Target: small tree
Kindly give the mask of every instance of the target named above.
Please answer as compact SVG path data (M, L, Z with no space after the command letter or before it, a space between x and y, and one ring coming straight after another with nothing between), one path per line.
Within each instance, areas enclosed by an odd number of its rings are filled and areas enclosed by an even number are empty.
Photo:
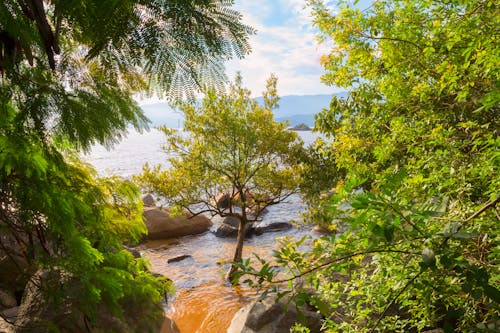
M273 118L272 110L278 106L276 87L277 77L271 76L267 83L267 88L264 94L264 107L250 97L250 91L242 87L239 74L226 95L218 93L212 89L206 89L202 105L182 104L180 108L186 118L184 130L188 133L162 128L163 132L167 135L171 154L169 160L171 167L167 170L160 170L159 166L153 169L146 165L139 180L151 190L165 197L174 210L185 209L194 214L207 213L224 217L236 217L239 221L237 242L232 265L226 276L231 279L236 271L236 263L241 261L246 227L259 219L263 210L267 207L281 202L297 191L298 179L296 169L298 165L294 161L293 154L303 148L301 141L296 133L286 129L286 124L277 123ZM221 192L225 196L226 204L221 204ZM235 209L234 203L240 207Z

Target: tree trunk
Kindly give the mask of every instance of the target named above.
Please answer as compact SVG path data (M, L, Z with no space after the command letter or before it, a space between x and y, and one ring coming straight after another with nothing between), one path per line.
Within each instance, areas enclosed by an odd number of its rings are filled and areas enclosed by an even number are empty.
M246 228L247 222L242 220L241 218L239 225L238 231L237 242L233 258L233 263L229 269L227 273L226 277L232 284L232 281L234 274L237 270L238 269L236 265L233 264L236 262L240 262L242 259L242 253L244 242Z

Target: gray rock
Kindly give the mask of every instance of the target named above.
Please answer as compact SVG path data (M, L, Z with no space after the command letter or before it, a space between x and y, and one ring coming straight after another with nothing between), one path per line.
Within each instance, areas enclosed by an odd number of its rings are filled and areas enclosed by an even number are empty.
M85 320L84 314L79 306L79 302L83 290L78 279L65 272L40 270L32 277L26 287L15 324L16 333L50 332L54 331L69 332L158 332L162 324L163 318L163 312L160 305L147 301L140 301L125 297L121 302L124 312L123 318L114 316L109 308L104 302L97 305L95 321L91 323ZM54 297L54 291L61 291L64 297Z
M312 232L323 235L331 235L334 233L328 229L327 228L322 226L317 225L313 227Z
M217 229L215 232L215 236L217 237L224 238L233 237L237 237L238 232L238 228L233 227L229 225L223 224L221 224Z
M269 297L262 301L255 301L249 304L238 311L233 318L227 333L289 333L291 327L296 323L301 323L310 329L311 333L320 332L321 324L321 316L317 313L305 307L299 308L307 322L302 323L298 312L295 303L291 302L287 305L287 299L281 299L277 304L274 297Z
M131 253L134 258L139 259L137 258L142 258L141 254L137 249L129 247L130 246L122 245L124 249Z
M236 238L238 234L238 232L239 226L235 227L232 226L224 223L222 223L217 229L215 232L216 237L225 238ZM253 227L251 223L250 223L246 225L245 229L245 237L250 237L253 235L254 231Z
M192 256L190 255L181 255L179 256L167 259L167 263L171 263L178 262L184 260L188 258L192 258Z
M239 227L240 221L237 217L232 216L228 216L226 217L225 217L222 223L226 225L233 226L231 227L237 228Z
M5 290L0 290L0 310L2 310L15 307L18 305L15 297L13 293L9 291Z
M144 205L148 207L155 206L156 201L153 196L149 193L145 195L142 198Z
M0 231L0 242L3 246L0 250L0 289L12 292L22 292L28 281L29 276L34 273L34 267L30 266L21 250L17 241L9 231ZM21 239L27 242L27 240L21 234ZM4 227L3 224L0 220L0 226Z
M288 222L271 222L271 223L261 226L256 226L254 229L254 233L257 235L261 235L262 233L269 232L278 232L285 231L289 230L293 228L292 224Z
M17 306L1 311L1 317L5 318L7 321L13 323L17 319L19 311L19 306Z

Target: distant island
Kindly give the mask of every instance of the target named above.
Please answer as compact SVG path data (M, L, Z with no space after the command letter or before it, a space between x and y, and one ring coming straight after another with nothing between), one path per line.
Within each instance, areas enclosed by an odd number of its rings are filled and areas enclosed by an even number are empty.
M287 121L291 127L301 124L304 124L311 128L314 126L314 115L320 112L324 109L328 107L333 95L344 99L347 95L344 91L339 93L318 95L290 95L282 96L280 100L278 109L274 110L275 120L279 122ZM146 116L151 122L151 126L166 126L172 128L182 128L184 123L184 119L181 113L170 106L165 102L140 105ZM262 96L255 99L261 104L264 102Z
M303 123L302 123L295 125L296 126L290 128L290 130L299 131L309 131L312 129L309 126Z

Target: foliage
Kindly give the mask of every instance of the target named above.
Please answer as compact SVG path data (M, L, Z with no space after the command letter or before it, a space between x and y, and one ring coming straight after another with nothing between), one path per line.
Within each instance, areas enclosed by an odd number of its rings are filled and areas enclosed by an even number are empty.
M330 332L408 332L439 328L447 332L472 332L498 329L500 296L499 245L499 213L496 207L500 199L499 110L499 66L500 59L498 3L493 1L380 1L363 11L343 1L334 13L321 1L309 1L324 42L332 41L332 51L321 59L326 71L324 82L347 88L350 92L347 100L333 98L330 108L317 116L316 127L331 139L330 150L336 165L346 176L330 185L333 189L326 210L341 220L344 233L316 240L313 248L306 252L281 250L278 256L287 259L292 280L312 286L320 297L319 309L329 309L325 325Z
M179 210L185 208L197 214L206 212L223 217L231 216L240 219L237 245L233 261L240 261L246 224L257 221L267 206L277 204L296 192L298 181L294 156L302 147L297 133L286 130L286 124L275 123L272 110L277 107L276 78L272 76L267 83L267 88L264 94L264 105L260 106L254 99L250 98L250 92L241 86L241 79L239 75L226 94L219 93L212 89L206 89L201 105L184 104L180 107L185 116L185 132L163 128L169 142L166 148L170 150L170 167L166 170L160 170L160 165L152 169L146 165L144 169L144 174L139 178L147 188L165 197L168 203ZM222 192L226 195L230 204L221 206L219 196Z
M25 274L25 282L38 269L58 269L77 278L82 286L81 296L74 304L89 317L94 316L98 304L110 305L118 315L125 299L139 302L158 302L170 285L165 279L153 277L143 259L135 259L123 247L123 242L134 243L146 232L142 219L142 206L137 188L129 182L115 178L99 179L91 167L80 162L75 151L82 148L87 149L94 143L111 144L117 141L131 123L138 129L146 128L147 120L131 97L135 92L165 92L170 97L188 95L196 88L223 78L222 61L233 56L241 56L248 52L247 35L253 31L240 23L240 15L230 8L231 1L43 1L39 0L21 1L8 0L0 2L0 220L2 253L22 256L27 265L12 274Z

